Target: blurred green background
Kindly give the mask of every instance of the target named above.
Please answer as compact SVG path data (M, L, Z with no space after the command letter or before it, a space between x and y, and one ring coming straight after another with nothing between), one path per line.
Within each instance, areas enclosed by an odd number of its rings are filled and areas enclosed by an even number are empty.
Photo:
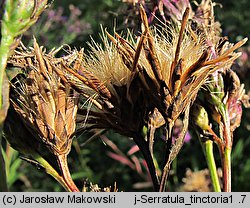
M54 0L52 4L43 14L38 22L24 35L22 40L26 44L31 44L32 36L36 36L40 45L44 45L48 50L66 43L73 48L88 48L86 43L91 40L90 35L98 42L102 42L99 36L100 30L100 23L105 28L112 32L115 26L117 32L124 31L130 24L129 20L133 15L133 10L130 5L118 0L87 0L83 1L73 0ZM148 191L152 190L149 177L142 156L136 149L132 140L121 136L113 132L108 132L101 138L97 138L93 141L83 146L83 142L89 137L82 135L75 139L69 158L69 163L72 176L79 188L83 187L83 185L98 184L100 188L109 187L113 187L115 183L119 191ZM6 161L8 180L8 184L11 191L63 191L63 188L58 184L49 176L37 167L21 160L17 152L12 149L8 145L4 144L6 150L4 153ZM232 191L250 191L250 183L248 183L250 176L250 110L245 108L243 112L242 125L235 131L234 140L234 146L232 154ZM246 0L217 0L218 6L215 7L215 13L222 26L223 31L223 35L228 36L230 41L234 42L244 37L249 37L250 31L250 1ZM198 171L206 168L206 163L199 142L193 134L190 142L184 144L183 148L177 158L173 165L169 180L168 191L173 191L184 190L183 185L190 174L187 170ZM238 73L247 90L250 90L250 85L249 81L250 73L249 69L250 65L249 57L250 55L250 48L249 43L241 49L243 55L234 66L235 71ZM196 181L201 180L201 184L203 179L197 178Z

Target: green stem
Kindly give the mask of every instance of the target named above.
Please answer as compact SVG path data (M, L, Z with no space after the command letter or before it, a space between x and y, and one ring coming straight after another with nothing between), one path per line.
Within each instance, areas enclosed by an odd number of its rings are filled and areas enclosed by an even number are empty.
M232 135L230 131L230 123L229 116L227 108L227 106L226 105L223 109L223 116L224 126L222 127L223 131L223 137L225 142L225 146L224 151L222 155L222 160L223 178L223 191L226 192L231 192L231 153L233 140L232 139Z
M224 153L223 162L223 186L224 192L231 192L231 148L227 148L226 146Z
M7 36L2 34L2 36L0 46L0 128L1 126L0 131L0 179L1 177L0 184L0 191L7 191L7 184L6 175L5 162L2 153L2 147L1 143L2 139L2 128L4 124L5 116L3 106L5 105L2 103L7 101L3 101L3 90L7 90L5 89L3 89L3 82L5 73L5 69L7 64L7 60L11 50L11 47L10 47L13 43L14 42L14 38L11 35Z
M33 155L34 159L41 165L45 168L47 174L51 175L51 176L56 180L64 187L66 191L72 192L72 190L70 186L68 185L67 181L65 181L64 177L60 176L56 170L42 157L38 155Z
M62 177L67 184L68 188L69 187L71 192L79 192L79 190L76 186L73 180L72 179L68 166L67 157L67 155L63 154L64 155L59 155L57 156L57 160L59 167L60 168Z
M209 140L208 140L204 142L204 150L206 158L207 163L209 170L212 182L213 188L215 192L221 192L221 190L218 176L217 171L216 165L213 152L213 141Z
M13 38L10 34L8 37L4 36L2 36L0 47L0 109L2 109L3 102L2 97L2 88L4 76L5 70L7 64L7 60L11 50L11 46L14 42L14 36Z
M38 1L40 2L34 1L27 0L27 1L21 0L23 1L6 1L4 5L4 14L2 18L1 25L1 31L0 54L0 148L1 151L2 130L3 125L8 107L6 104L10 100L3 97L3 90L8 91L8 89L3 86L4 82L5 70L7 63L8 58L17 45L18 41L18 37L28 29L31 25L35 23L38 17L45 8L48 0ZM5 186L6 186L6 177L5 164L3 159L2 152L0 151L0 190L7 190ZM7 96L9 93L7 91Z
M1 136L2 138L2 130L0 130L1 131L0 134L0 192L4 192L8 191L7 184L6 171L5 167L5 163L2 153L2 147L1 143L2 139Z

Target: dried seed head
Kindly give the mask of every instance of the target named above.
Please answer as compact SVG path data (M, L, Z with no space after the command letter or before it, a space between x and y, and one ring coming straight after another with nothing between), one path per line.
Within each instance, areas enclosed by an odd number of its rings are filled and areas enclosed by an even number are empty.
M105 34L104 36L104 48L93 42L91 46L91 51L89 56L84 55L84 59L75 59L72 63L62 67L58 73L61 73L60 77L63 77L85 97L87 98L87 102L91 104L93 103L97 108L93 107L89 109L89 105L78 111L79 115L78 120L85 128L112 129L120 133L131 137L134 134L140 132L144 123L144 117L147 113L147 109L145 105L145 101L143 97L143 93L138 76L133 73L132 70L134 64L132 54L136 52L133 48L134 43L131 43L117 35L117 39L121 41L121 45L117 45L117 40L114 39L115 43L109 43ZM75 64L77 62L80 64Z
M121 56L117 50L116 49L116 45L108 41L107 37L104 33L103 36L103 40L104 48L93 41L92 42L91 47L91 51L90 55L86 58L84 65L87 71L89 71L96 75L111 91L113 87L113 85L119 86L126 85L131 74L130 70L127 68L123 61ZM124 58L128 59L124 61L130 61L128 56Z
M173 25L162 29L160 33L156 28L154 32L149 29L146 22L144 22L145 31L148 31L147 40L144 47L145 55L141 62L143 67L151 79L158 83L159 86L163 86L163 90L157 88L149 87L152 94L159 95L157 107L167 122L168 123L174 123L181 113L185 111L186 107L194 101L200 88L205 82L210 74L212 74L219 69L226 70L238 56L239 54L232 52L246 42L245 39L234 45L225 43L219 48L223 48L217 56L214 56L213 51L210 44L207 40L207 36L211 34L213 30L205 30L206 28L198 32L197 31L193 31L191 26L192 22L188 21L189 15L189 9L183 14L183 18L180 28ZM145 12L141 9L142 16L145 16ZM159 90L155 92L151 89L156 89ZM208 26L213 26L210 22ZM219 39L214 39L214 41L219 41Z
M98 107L98 111L90 109L81 111L83 114L88 112L88 124L94 128L112 128L121 132L139 132L139 128L148 122L150 112L157 108L164 118L166 123L169 127L170 132L176 120L195 99L200 88L204 84L208 77L219 69L225 70L239 55L233 51L244 44L246 40L241 41L235 45L217 42L218 47L214 49L221 51L215 57L211 45L207 41L207 37L212 31L203 29L198 31L194 31L191 26L192 22L189 19L189 9L186 9L180 27L174 23L165 27L149 29L145 12L141 6L141 14L143 25L142 33L138 40L124 39L116 33L114 37L107 33L107 35L112 43L107 42L107 37L104 37L104 49L100 46L93 42L92 46L92 52L80 63L84 69L82 77L90 73L94 75L100 84L95 86L78 79L74 73L64 74L67 80L73 75L73 80L77 81L79 86L81 82L96 92L99 96L91 100L94 95L88 94L87 97ZM86 121L86 117L80 117L79 120ZM103 91L95 88L102 86ZM71 64L71 69L76 70ZM216 42L220 39L214 39Z
M28 65L26 69L27 77L23 80L21 80L12 86L14 91L11 95L11 103L16 112L19 114L25 124L38 140L42 140L55 155L68 154L71 148L72 136L76 127L75 121L76 117L78 100L76 93L72 90L68 84L63 82L57 74L53 71L51 71L53 63L53 57L43 53L42 50L34 40L34 48L28 53L30 54L28 58L24 55L27 53L18 52L19 57L13 55L12 59L18 59L22 62L26 62L25 66ZM15 66L23 67L22 65L14 64ZM19 63L12 60L11 63Z

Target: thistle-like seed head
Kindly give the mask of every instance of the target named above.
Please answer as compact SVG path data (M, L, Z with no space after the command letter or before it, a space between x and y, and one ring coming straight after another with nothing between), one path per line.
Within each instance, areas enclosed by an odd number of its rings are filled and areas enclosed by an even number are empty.
M23 68L24 66L27 74L25 78L13 84L12 88L13 88L11 95L11 104L29 130L39 141L42 140L49 148L52 153L56 155L66 154L70 151L73 133L75 132L76 124L75 122L77 110L78 99L76 94L68 84L62 81L58 75L52 70L52 66L55 67L53 62L54 60L51 55L43 53L42 50L34 40L34 49L28 52L26 51L19 51L9 60L14 65Z
M130 136L141 131L141 128L149 121L149 112L152 112L156 107L171 130L176 120L194 101L200 88L206 81L209 76L219 70L225 70L239 55L233 51L245 43L245 39L234 45L223 42L217 47L220 52L215 56L210 43L207 40L207 35L213 31L202 28L199 30L193 30L189 16L190 10L188 7L183 15L181 25L172 22L172 25L166 25L160 28L149 28L146 13L141 6L142 31L141 35L136 41L131 38L124 39L120 35L116 34L113 36L106 32L108 37L112 43L109 43L104 35L104 47L101 47L94 42L91 46L91 51L89 56L83 54L83 51L78 52L78 57L71 63L62 65L61 77L69 82L91 102L97 107L79 110L79 121L83 122L90 128L95 128L114 129L119 132ZM215 38L214 41L220 41ZM201 27L202 23L197 26Z

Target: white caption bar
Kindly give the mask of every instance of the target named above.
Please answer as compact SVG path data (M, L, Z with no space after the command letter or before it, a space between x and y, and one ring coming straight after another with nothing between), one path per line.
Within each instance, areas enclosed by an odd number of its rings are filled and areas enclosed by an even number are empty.
M91 207L110 207L108 208L117 207L139 207L147 208L145 207L170 208L195 207L199 208L201 207L231 208L229 207L238 208L243 208L250 207L250 194L245 192L227 193L185 193L179 192L171 193L167 192L163 193L149 192L136 192L104 193L68 193L64 192L60 193L44 192L0 192L0 208L9 207L27 208L31 207L33 208L40 207L47 208L56 206L60 206L60 208L67 207L75 207L73 208L82 207L86 208Z

